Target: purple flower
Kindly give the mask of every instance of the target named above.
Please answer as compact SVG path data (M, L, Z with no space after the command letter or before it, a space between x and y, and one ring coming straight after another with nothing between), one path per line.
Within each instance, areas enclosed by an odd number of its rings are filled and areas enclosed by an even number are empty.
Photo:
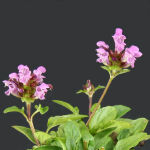
M38 98L43 100L44 98L45 100L45 95L50 88L50 90L54 87L50 84L47 84L43 83L43 78L45 78L42 74L46 72L46 71L45 67L41 66L39 67L31 73L29 67L21 64L21 65L18 66L18 73L13 73L9 74L9 80L4 80L3 82L8 88L8 89L5 93L6 95L10 95L11 94L24 100L26 99L27 100L31 99L31 101L33 101Z
M123 33L122 29L118 28L116 28L116 31L114 35L112 36L114 40L115 44L115 51L117 51L119 53L123 51L126 44L125 45L124 41L126 38L126 36L122 35L122 31Z
M106 65L109 65L109 53L105 50L103 48L99 48L95 50L97 50L97 56L99 57L96 61L100 63L102 63Z
M138 47L133 45L130 47L125 49L125 52L122 58L122 61L125 62L126 62L126 67L132 66L130 67L134 68L134 64L136 60L136 58L143 56L142 55L142 53L140 52Z
M41 66L39 67L35 70L34 69L33 73L35 76L37 84L38 83L42 83L43 82L43 78L44 78L46 77L41 74L46 72L46 68L42 66Z
M12 81L9 81L5 80L2 82L6 85L4 86L8 86L9 89L4 93L9 96L11 94L15 96L19 97L18 92L19 94L18 89L18 88L16 84Z
M19 79L19 77L17 73L11 73L10 75L9 73L9 78L13 80L14 78L17 82Z
M142 53L140 52L138 47L133 45L129 48L125 48L126 45L124 41L126 38L127 37L122 34L123 32L124 31L120 28L116 28L115 34L112 36L114 40L115 44L115 49L113 52L110 48L109 50L109 46L103 41L101 41L97 42L98 49L96 49L98 58L97 61L97 62L102 63L105 65L110 66L119 66L121 68L126 68L132 66L130 67L134 68L134 64L136 59L137 58L142 56Z
M96 43L98 47L102 48L107 49L109 48L109 44L108 46L104 41L99 41Z
M100 48L96 49L97 53L97 55L99 58L98 57L97 62L102 63L106 65L109 65L109 52L108 54L107 49L110 47L103 41L99 41L98 43L97 41L97 46Z
M29 66L25 66L21 64L21 65L18 66L19 74L18 72L19 77L19 81L25 85L26 85L31 77L31 72L28 67Z
M36 87L36 90L34 96L39 99L41 100L45 99L45 95L50 87L49 86L48 84L42 83L42 84Z

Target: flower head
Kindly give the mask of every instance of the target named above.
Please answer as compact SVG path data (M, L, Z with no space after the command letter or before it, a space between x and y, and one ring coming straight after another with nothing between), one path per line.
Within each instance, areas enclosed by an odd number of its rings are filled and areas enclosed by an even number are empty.
M140 52L138 47L133 45L131 47L127 48L125 48L126 44L125 42L126 36L122 34L123 32L124 31L120 28L116 28L115 33L112 37L113 37L115 44L115 49L114 51L110 50L108 45L103 41L101 41L97 42L98 49L96 49L98 58L97 61L97 62L102 63L107 66L116 66L122 68L126 68L132 66L130 67L134 68L134 64L137 58L142 56L142 53Z
M8 88L8 89L5 93L6 95L10 95L11 94L22 99L24 101L33 101L36 99L41 99L41 100L45 99L45 95L48 91L48 89L52 89L54 87L50 84L47 84L43 82L43 78L46 78L42 74L46 72L46 71L45 67L41 66L37 68L37 69L33 71L33 74L30 70L29 67L21 64L21 65L18 66L18 73L13 73L9 74L9 80L4 80L3 82Z

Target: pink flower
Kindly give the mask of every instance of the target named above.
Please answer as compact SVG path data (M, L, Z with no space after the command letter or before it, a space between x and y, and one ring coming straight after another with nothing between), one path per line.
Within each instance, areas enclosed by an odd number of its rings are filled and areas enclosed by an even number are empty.
M134 64L137 58L142 56L142 53L140 52L138 47L133 45L129 48L124 49L126 45L124 41L126 38L127 37L122 34L123 30L120 28L116 28L115 33L112 37L113 37L115 44L115 49L113 52L110 48L109 50L109 46L103 41L101 41L97 42L98 49L96 49L98 58L97 61L97 62L102 63L105 65L110 66L116 66L116 65L120 67L121 68L126 68L132 66L130 67L134 68Z
M136 60L136 58L138 58L142 56L142 53L140 52L138 47L133 45L130 47L125 49L125 52L122 58L122 61L125 62L126 62L126 67L132 66L130 67L134 68L134 64Z
M18 66L19 74L18 72L19 80L19 81L25 85L26 85L31 77L31 72L28 67L29 66L25 66L21 64L21 65Z
M9 81L5 80L2 82L6 85L4 86L8 86L9 89L4 93L9 96L11 94L18 97L19 96L18 93L18 89L16 84L12 81Z
M97 50L97 56L99 57L96 61L100 63L102 63L106 65L109 65L109 53L105 50L103 48L99 48L95 50Z
M96 49L97 53L97 55L99 58L98 57L97 62L102 63L106 65L109 65L109 52L108 54L107 49L110 47L103 41L99 41L98 43L97 41L97 46L100 48Z
M112 36L114 40L115 44L115 51L117 51L119 53L123 51L126 44L125 45L124 41L126 38L126 36L122 35L122 31L123 32L121 28L116 28L115 34Z
M37 89L36 90L34 96L37 98L42 100L45 99L45 95L50 87L49 86L48 84L43 83L35 88Z
M45 95L50 88L50 90L54 87L50 84L47 84L43 83L43 78L46 78L41 74L43 73L47 72L46 71L45 67L41 66L39 67L31 73L28 66L23 65L19 65L18 68L19 72L17 73L11 73L9 76L9 80L5 80L2 82L6 85L4 86L8 86L8 90L4 93L7 95L9 95L11 94L24 100L27 99L27 100L31 99L32 101L39 98L40 99L45 99Z
M46 68L42 66L41 66L39 67L35 70L34 69L33 73L35 76L37 84L38 83L42 83L43 82L43 78L44 78L46 77L41 74L46 72Z
M10 75L9 73L9 78L13 80L14 78L17 82L19 79L19 77L17 73L11 73Z
M102 48L107 49L109 48L109 44L108 46L104 41L99 41L96 43L98 47Z

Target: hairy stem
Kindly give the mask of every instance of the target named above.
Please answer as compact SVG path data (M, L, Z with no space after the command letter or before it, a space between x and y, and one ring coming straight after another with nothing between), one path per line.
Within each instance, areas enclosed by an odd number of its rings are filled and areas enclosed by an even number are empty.
M89 118L91 116L91 112L92 102L92 97L89 97Z
M86 124L88 126L90 121L95 114L101 103L108 90L109 87L113 79L113 77L110 77L110 78L101 96L95 108L89 118Z
M35 130L33 122L31 118L31 103L28 103L26 104L27 108L27 112L28 120L27 120L29 124L30 128L32 132L32 134L35 140L37 146L40 146L40 144L38 140L35 136Z

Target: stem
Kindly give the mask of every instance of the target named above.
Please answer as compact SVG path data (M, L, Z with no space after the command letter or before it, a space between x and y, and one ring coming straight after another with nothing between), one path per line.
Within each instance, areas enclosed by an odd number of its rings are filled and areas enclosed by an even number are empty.
M35 140L37 146L40 146L40 144L38 140L35 136L35 130L33 122L31 116L31 103L28 103L26 104L27 108L27 114L28 118L27 122L29 123L30 128L32 132L32 134Z
M84 141L83 143L84 147L84 150L87 150L87 142Z
M92 97L89 97L89 118L91 116L91 112L92 102Z
M27 115L29 120L30 120L31 114L31 104L30 103L26 103L27 109Z
M90 121L95 114L101 103L108 90L109 87L114 77L110 77L110 78L101 96L95 108L89 118L86 124L88 126Z

